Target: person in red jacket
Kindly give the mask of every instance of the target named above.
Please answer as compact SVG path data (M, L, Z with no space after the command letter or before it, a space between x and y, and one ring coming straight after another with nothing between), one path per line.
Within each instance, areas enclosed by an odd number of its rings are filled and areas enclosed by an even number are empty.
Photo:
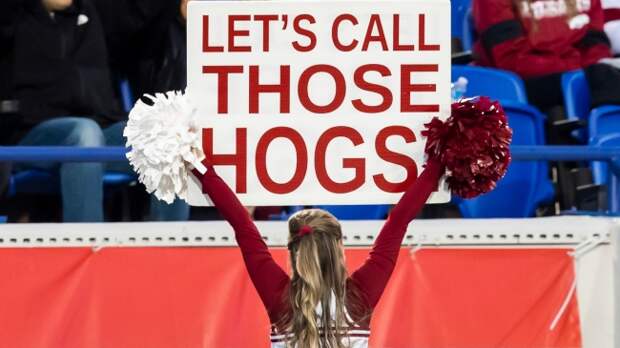
M561 73L586 67L599 63L602 59L611 57L610 42L604 31L604 17L600 0L474 0L472 9L476 29L479 35L475 50L479 64L512 71L519 75L525 80L530 102L544 110L562 103L561 86Z
M368 347L371 315L383 292L395 266L401 244L408 225L421 209L431 193L437 188L438 182L445 169L437 160L429 160L424 170L395 206L377 238L366 262L349 276L345 267L341 227L337 219L327 212L319 209L302 210L289 219L289 248L292 273L291 277L276 263L248 213L224 181L209 167L205 175L195 174L200 178L203 192L207 193L222 215L232 226L250 277L267 311L272 325L271 347L293 347L304 348L327 347L337 348L352 347Z

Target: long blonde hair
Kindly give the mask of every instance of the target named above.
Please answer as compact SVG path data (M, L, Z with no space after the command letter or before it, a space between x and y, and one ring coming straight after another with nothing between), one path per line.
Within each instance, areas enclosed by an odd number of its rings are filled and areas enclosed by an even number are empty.
M293 338L287 341L289 346L303 348L327 347L332 348L344 348L342 341L343 334L342 329L349 326L346 313L347 273L345 265L342 244L342 234L340 225L336 218L329 213L319 209L307 209L294 214L289 220L289 241L290 259L293 272L287 300L290 309L289 314L282 318L281 329L292 334ZM318 305L322 310L319 317L316 310Z

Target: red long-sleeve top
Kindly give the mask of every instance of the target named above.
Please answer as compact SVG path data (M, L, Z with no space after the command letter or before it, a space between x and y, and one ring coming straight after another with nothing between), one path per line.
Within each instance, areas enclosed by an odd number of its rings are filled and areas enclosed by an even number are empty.
M515 72L524 78L531 78L583 68L595 63L601 59L611 56L610 43L603 29L604 17L600 0L576 0L576 12L569 15L565 0L474 0L472 6L475 27L479 37L474 49L481 65L495 67Z
M213 169L209 168L208 172L202 178L203 192L209 195L214 204L222 215L232 226L246 266L251 279L268 313L272 324L276 324L284 313L283 295L290 285L290 277L274 260L247 211L228 186L216 173ZM350 276L348 282L354 282L361 293L370 314L377 304L395 266L401 244L408 225L419 212L432 192L436 190L439 179L443 173L443 168L438 162L429 161L421 174L405 193L393 209L376 240L368 258L363 265Z

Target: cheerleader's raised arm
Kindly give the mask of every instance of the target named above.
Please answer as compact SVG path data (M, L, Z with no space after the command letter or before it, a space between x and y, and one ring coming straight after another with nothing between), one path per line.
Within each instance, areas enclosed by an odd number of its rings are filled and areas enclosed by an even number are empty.
M281 300L280 294L290 281L289 277L286 273L274 260L251 217L248 212L225 182L220 178L212 167L208 167L207 173L203 176L194 171L194 174L201 179L203 193L208 194L215 206L224 218L230 223L234 230L236 240L241 250L245 264L251 279L264 305L271 315L271 309L278 305Z
M362 266L351 275L351 279L355 282L360 290L364 293L370 309L374 308L378 302L385 288L395 266L401 245L409 223L417 216L432 192L436 190L439 180L444 172L444 167L437 160L429 160L425 168L418 178L407 190L393 209L376 239L368 258Z
M235 232L235 237L240 248L249 274L267 310L272 314L272 309L280 307L281 296L291 279L274 260L251 218L246 210L226 183L218 176L213 168L209 167L207 173L201 177L203 192L209 195L215 206L222 215L231 225ZM436 190L438 181L443 173L443 167L439 162L431 160L418 178L408 189L394 208L378 236L368 259L351 277L368 302L369 309L373 309L380 297L394 268L400 247L409 222L418 214L431 193Z

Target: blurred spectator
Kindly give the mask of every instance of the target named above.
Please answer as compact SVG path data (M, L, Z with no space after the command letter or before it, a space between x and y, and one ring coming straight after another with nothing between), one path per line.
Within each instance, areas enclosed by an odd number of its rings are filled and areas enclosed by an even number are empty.
M0 97L4 105L13 100L18 107L11 112L19 117L12 117L7 142L29 145L101 146L106 144L102 128L119 120L123 115L114 96L107 63L107 54L101 28L96 11L87 1L55 0L39 0L19 1L11 0L3 9L0 26L3 57L1 71L8 74L3 76L3 87ZM28 166L46 170L59 170L61 179L64 221L102 221L102 163L70 163L64 164L38 163Z
M188 0L116 0L112 2L108 0L96 0L95 4L99 10L110 51L110 59L114 73L118 76L128 77L135 95L139 96L173 90L184 90L187 84L186 25ZM257 219L268 219L273 215L277 215L282 211L282 207L248 207L249 212ZM177 215L189 214L189 207L182 202L178 201L166 209L176 211ZM165 203L159 203L155 209L162 209Z
M590 90L592 106L620 102L620 70L616 70L617 61L611 58L611 48L609 39L604 31L604 15L600 0L473 0L472 11L479 40L474 47L479 64L512 71L524 78L529 101L547 115L547 141L552 144L573 144L580 141L570 134L577 122L565 122L561 78L565 72L584 68ZM575 192L577 183L573 182L572 171L582 172L588 169L578 169L580 163L565 162L554 164L559 191L559 200L561 209L569 209L575 205Z
M136 73L132 79L137 95L161 93L173 90L185 90L187 83L187 77L186 68L187 64L186 53L186 16L187 0L173 0L163 7L163 13L148 27L147 34L143 36L142 48L137 58L137 66ZM190 208L184 201L177 200L170 208L165 207L163 201L151 208L160 211L172 210L179 216L189 218Z
M184 90L186 86L186 54L185 9L187 1L171 0L95 0L95 5L100 13L107 43L110 48L109 57L113 74L117 79L128 78L134 94L138 96L173 90ZM151 203L151 220L185 220L189 218L190 207L183 201L179 200L170 205L152 198ZM125 123L114 126L119 129L109 142L120 145L125 143L122 133ZM125 171L130 169L125 165L113 164L110 168L116 171ZM143 101L149 102L148 98Z
M475 48L480 64L508 70L515 72L524 78L530 102L544 110L562 104L561 83L561 73L572 70L588 67L611 56L609 40L603 30L604 20L600 0L473 0L473 11L475 26L481 37Z
M117 77L128 78L135 95L168 90L165 81L159 82L157 87L152 81L157 78L158 71L148 65L161 65L165 57L175 53L165 51L170 47L170 28L176 28L172 35L177 42L180 37L183 51L185 47L185 36L184 19L181 19L181 5L180 0L93 0L100 13L109 52L111 69ZM184 89L186 84L185 71L185 61L176 60L184 68L180 77L175 82L175 87Z
M7 138L5 142L26 145L100 146L109 145L125 145L122 135L125 116L115 95L108 62L108 54L105 38L96 7L88 0L10 0L0 17L0 41L4 49L0 51L0 72L7 73L0 87L0 105L9 106L10 112L0 113L12 116L1 118ZM63 220L68 221L103 221L102 196L102 179L104 169L132 172L127 164L104 165L100 163L39 163L18 168L34 168L59 172L60 176L63 205ZM151 214L156 220L186 219L188 210L186 206L179 212L176 208L160 204L153 199Z
M0 162L0 200L6 194L10 177L11 170L11 166L10 163L2 162Z
M152 25L149 31L151 35L146 36L146 40L143 44L143 48L137 62L138 66L137 75L135 82L138 95L177 90L184 90L187 84L186 25L186 16L187 0L172 0L174 5L169 14L162 17Z

